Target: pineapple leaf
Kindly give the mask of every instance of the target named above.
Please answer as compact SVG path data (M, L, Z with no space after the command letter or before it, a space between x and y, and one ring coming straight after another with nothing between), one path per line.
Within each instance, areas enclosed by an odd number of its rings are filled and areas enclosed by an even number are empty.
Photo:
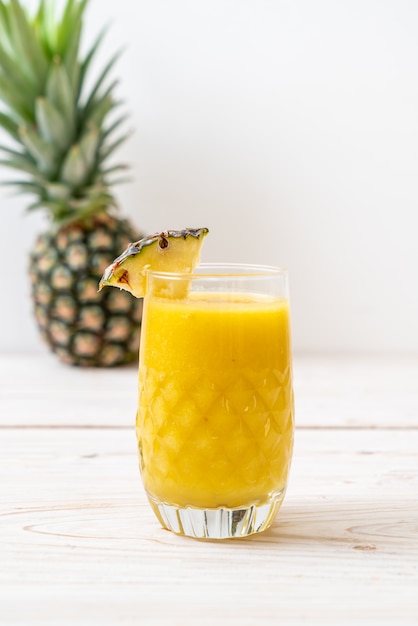
M68 204L64 201L60 202L40 199L36 201L27 207L27 212L31 212L38 209L47 209L51 216L54 221L60 221L62 214L69 214L68 208Z
M62 58L72 85L72 90L74 94L75 100L77 100L79 95L80 71L80 64L78 60L78 55L82 26L80 22L74 29L73 34L69 42L67 49L64 53Z
M68 185L57 183L46 183L44 186L46 192L48 196L51 200L67 200L70 198L71 190Z
M82 17L89 0L82 0L76 3L74 0L67 0L61 22L56 30L57 36L57 45L56 50L57 54L63 57L68 49L75 32L78 31L82 24Z
M20 58L15 59L8 53L2 44L4 43L0 39L0 71L5 79L14 85L16 89L24 93L29 104L33 101L34 96L36 92L32 83L28 81L22 69Z
M88 120L88 122L100 128L102 125L105 118L110 111L114 108L116 104L112 97L107 94L107 95L94 103L94 107L92 102L92 105ZM87 120L83 121L86 125Z
M17 114L21 121L27 121L32 123L34 120L31 103L26 100L24 92L20 89L2 73L0 71L0 98L5 102L9 109L13 111Z
M46 4L45 0L40 0L38 10L34 19L34 25L35 27L39 27L44 21L46 13Z
M45 98L38 98L35 105L35 113L37 126L41 136L48 143L56 144L61 150L65 150L71 142L72 137L70 128L61 112Z
M8 19L8 14L5 6L3 0L0 0L0 12L1 20L0 24L3 24L8 25L9 20Z
M75 96L69 76L66 68L59 57L55 57L47 78L46 91L47 99L62 113L70 127L71 132L74 132L75 112Z
M7 158L0 159L0 164L15 170L24 172L29 174L38 181L42 181L42 177L38 167L35 161L29 153L16 151L6 146L0 145L0 151L6 154Z
M2 0L0 0L0 38L1 44L5 49L10 50L11 46L10 45L10 30L9 17L7 9Z
M96 185L90 188L84 197L78 198L73 198L70 203L73 208L80 208L84 210L89 207L89 206L92 201L97 202L102 202L104 198L107 201L112 198L111 194L109 193L103 185L96 184Z
M80 65L78 61L78 57L83 21L82 19L88 0L83 0L77 4L72 0L68 0L58 30L57 54L62 58L68 73L76 99L79 97L80 79Z
M3 165L9 168L13 169L30 174L34 179L42 180L42 178L38 168L23 158L19 159L18 157L11 159L0 159L0 165Z
M116 203L114 197L109 193L100 190L94 195L90 194L84 198L80 199L72 199L69 204L70 204L71 210L85 217L94 213L99 209L107 209L111 207L116 207Z
M75 144L70 149L63 163L61 174L61 181L69 185L74 188L79 188L86 181L86 168L83 154L79 145Z
M90 0L0 0L0 130L4 130L18 147L0 146L0 165L21 173L4 185L38 196L28 210L45 209L57 225L88 217L116 206L115 199L110 191L111 179L128 168L125 164L103 167L104 162L129 135L122 135L122 125L127 116L112 114L121 103L113 95L118 80L111 79L111 72L123 51L114 53L90 80L90 71L108 28L102 30L85 53L80 50L85 10ZM27 7L38 5L32 15ZM113 117L107 121L109 113Z
M84 82L86 74L92 61L106 34L109 28L107 25L105 28L103 28L97 37L93 45L90 49L81 65L80 70L80 86ZM78 92L78 97L80 94Z
M127 177L123 177L112 179L109 183L112 187L115 186L123 184L131 183L133 182L133 178L131 177L125 176Z
M95 126L91 126L90 130L83 136L80 142L80 151L85 163L85 171L91 171L93 167L96 160L97 152L98 147L100 138L98 130Z
M36 84L42 84L45 80L47 69L47 60L43 49L35 34L29 19L18 0L10 0L9 10L10 30L16 50L17 54L23 65L29 78Z
M9 181L0 181L0 186L7 186L14 187L15 191L12 195L29 194L33 194L41 196L43 192L42 186L30 181L18 180L13 180Z
M20 141L18 131L19 126L16 122L11 116L4 113L0 111L0 125L3 129L7 131L7 133L17 141Z
M20 158L24 159L26 161L35 165L36 165L36 162L28 152L21 152L1 143L0 148L0 150L4 152L13 157ZM20 136L19 138L19 143L20 141Z
M125 171L129 170L130 168L128 164L118 164L110 167L101 171L102 176L107 176L116 172Z
M103 131L101 139L102 139L102 144L105 139L106 139L123 123L129 118L129 114L123 114L112 123L107 129Z
M118 50L112 57L103 70L96 82L94 86L90 92L88 99L85 106L85 117L88 118L90 108L94 102L97 94L102 86L110 71L117 61L122 54L123 50ZM115 87L116 81L115 81L106 93L108 93Z
M40 137L35 131L30 128L23 126L19 127L19 135L22 142L36 162L41 171L48 175L54 175L57 165L57 156L56 151L53 146Z
M37 209L45 208L45 206L43 202L41 200L37 200L26 207L26 212L31 212Z
M128 139L132 136L132 131L129 131L107 146L105 145L101 147L100 152L99 163L103 163L112 153Z
M53 216L54 221L58 223L60 227L64 226L70 223L75 219L80 220L86 219L100 212L106 212L111 208L118 208L114 198L109 192L104 192L102 188L98 188L94 195L90 194L84 198L76 199L73 198L65 202L37 202L30 206L28 210L35 210L39 208L48 208Z
M54 54L54 50L52 41L53 25L53 11L51 7L51 0L40 0L39 8L33 21L33 26L43 46L45 52L48 59L52 58Z

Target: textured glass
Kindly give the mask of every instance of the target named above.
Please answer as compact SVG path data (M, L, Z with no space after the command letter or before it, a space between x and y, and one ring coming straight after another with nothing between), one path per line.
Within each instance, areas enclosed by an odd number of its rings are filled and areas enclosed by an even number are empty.
M188 279L180 298L166 297L164 283L172 278L159 276L154 290L151 276L145 300L140 359L137 433L142 479L153 509L163 526L177 533L202 538L242 537L268 528L277 512L285 494L293 444L293 398L288 299L283 291L283 273L278 276L256 276L256 288L249 275L243 280L221 276Z
M149 497L152 508L162 524L165 528L179 534L200 539L218 539L241 538L267 529L275 518L283 497L278 497L264 505L252 505L247 508L235 509L200 509L189 507L178 507L162 503Z

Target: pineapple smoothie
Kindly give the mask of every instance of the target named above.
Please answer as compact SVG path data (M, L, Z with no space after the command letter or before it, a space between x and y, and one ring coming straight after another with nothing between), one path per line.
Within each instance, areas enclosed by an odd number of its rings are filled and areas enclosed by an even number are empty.
M144 303L139 380L139 408L137 418L137 434L143 483L150 498L179 507L196 507L210 509L261 505L275 499L281 501L285 490L293 443L293 401L288 303L286 299L267 295L204 292L191 294L182 300L147 295Z
M293 445L293 391L287 271L277 267L240 264L217 264L199 265L201 246L209 231L206 227L158 232L131 244L106 269L99 283L99 289L110 286L125 290L137 298L144 298L144 313L141 334L139 376L139 402L136 425L141 476L151 507L163 527L179 534L201 539L225 539L248 536L269 529L284 499Z

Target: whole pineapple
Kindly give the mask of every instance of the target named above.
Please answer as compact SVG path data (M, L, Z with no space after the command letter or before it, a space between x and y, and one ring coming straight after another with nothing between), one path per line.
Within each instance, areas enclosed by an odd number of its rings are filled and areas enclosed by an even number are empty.
M12 141L0 146L1 164L21 173L15 178L2 184L13 185L19 192L32 194L34 199L28 210L44 209L51 218L50 229L39 237L30 256L30 271L35 316L42 335L52 349L65 363L88 366L109 366L129 362L137 357L142 304L123 292L98 292L98 283L104 270L129 242L138 240L140 235L127 221L116 216L116 202L111 190L116 175L127 166L109 163L109 159L128 135L118 133L126 117L113 115L118 103L112 95L117 82L108 83L109 73L120 54L113 56L88 90L86 86L88 71L105 34L103 30L85 56L81 59L80 46L84 14L88 0L66 0L58 16L53 1L41 0L35 15L30 15L19 0L0 1L0 125Z

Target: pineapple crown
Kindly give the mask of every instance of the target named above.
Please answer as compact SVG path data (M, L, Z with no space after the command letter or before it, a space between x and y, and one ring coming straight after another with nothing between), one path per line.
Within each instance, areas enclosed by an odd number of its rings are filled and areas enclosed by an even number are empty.
M87 73L107 30L102 30L85 56L81 59L80 48L84 13L89 0L66 0L58 16L54 0L40 0L36 13L32 17L19 0L0 0L0 126L12 140L11 145L0 145L0 163L24 175L1 184L13 186L19 193L31 193L35 198L28 210L43 209L48 212L53 222L61 226L74 220L86 219L97 213L110 210L117 205L110 190L112 185L123 181L113 179L114 175L128 168L123 164L109 166L108 159L130 134L120 134L120 127L126 119L126 115L108 117L120 103L112 95L118 81L108 82L109 74L120 55L120 50L112 56L88 91L85 84Z

